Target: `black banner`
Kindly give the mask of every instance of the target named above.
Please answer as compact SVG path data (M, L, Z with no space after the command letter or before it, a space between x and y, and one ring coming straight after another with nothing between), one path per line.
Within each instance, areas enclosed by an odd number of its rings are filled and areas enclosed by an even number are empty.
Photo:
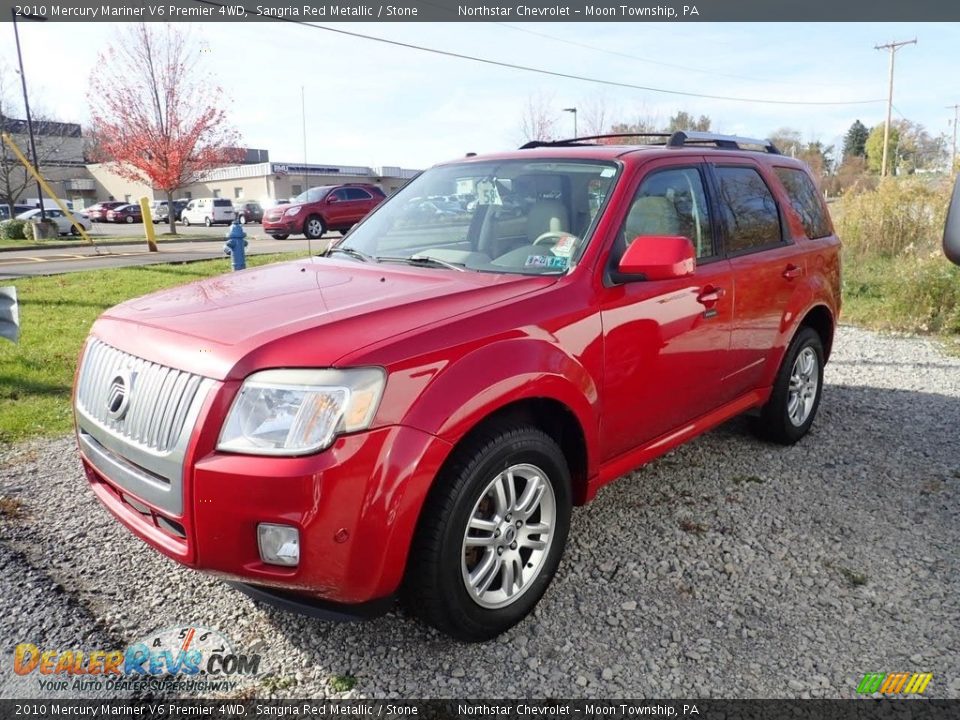
M804 0L798 3L775 0L564 0L525 0L518 2L503 0L399 0L384 3L365 0L300 0L262 0L230 2L226 0L131 0L127 2L92 0L72 0L25 2L0 0L0 22L10 22L12 12L21 20L41 18L49 22L469 22L477 21L542 22L756 22L764 21L865 22L926 21L951 22L960 20L960 2L949 0L846 0Z
M549 720L570 718L624 720L632 718L694 718L706 720L850 720L954 720L960 716L960 700L595 700L351 700L347 701L313 700L135 700L125 701L61 700L0 700L0 718L133 718L173 720L203 718L236 720L242 718L355 718L391 720L419 719L470 720Z

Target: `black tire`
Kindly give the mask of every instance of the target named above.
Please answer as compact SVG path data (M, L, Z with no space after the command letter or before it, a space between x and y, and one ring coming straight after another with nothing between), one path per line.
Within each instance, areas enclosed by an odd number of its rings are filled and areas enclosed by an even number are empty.
M288 238L290 236L287 234L272 234L274 235L270 236L276 240L284 240Z
M70 231L70 235L74 236L78 236L79 235L79 231L78 231L76 226L71 225Z
M761 409L759 416L751 419L752 428L757 437L784 445L794 444L806 435L815 419L822 395L823 385L824 353L820 335L810 327L801 327L789 345L777 374L772 393L768 401ZM804 358L815 358L816 370L798 374L801 378L808 375L811 381L815 375L817 385L810 395L810 385L803 382L798 392L799 396L808 397L812 401L801 422L799 416L791 417L791 381L798 359L805 352Z
M205 217L204 222L205 226L207 227L211 227L213 223L212 222L210 217Z
M181 221L184 226L188 227L190 226L190 222L189 217L185 216L183 216Z
M563 452L552 438L539 429L521 424L513 424L491 429L468 441L455 452L437 478L423 507L411 549L402 594L406 606L424 621L459 640L475 642L493 638L524 619L532 610L547 589L558 567L568 535L571 509L571 483L569 470ZM553 530L549 545L537 561L538 566L514 598L501 607L485 607L467 591L464 574L476 569L485 561L487 549L478 548L473 567L467 567L471 550L464 546L469 520L482 509L490 484L509 467L535 468L553 490ZM503 551L511 551L520 564L511 566L511 576L533 566L534 555L520 556L527 550L514 544L496 549L494 576L493 591L503 592L505 563L498 559ZM521 530L514 534L512 522L505 522L505 514L495 542L502 543L515 538L522 542ZM525 518L528 523L538 523L549 506L546 489L535 503L536 514ZM499 517L492 500L488 505L493 517ZM515 495L520 498L528 480L522 480L525 484ZM518 528L524 524L517 513Z
M245 215L240 215L239 218L239 223L244 226L247 222Z
M352 229L352 225L340 229L339 232L340 232L342 236L344 236Z
M131 224L135 221L134 220L133 216L129 215L128 215L125 220L125 221L127 224Z
M310 239L319 239L326 231L326 226L322 218L313 214L304 222L303 231L304 235Z

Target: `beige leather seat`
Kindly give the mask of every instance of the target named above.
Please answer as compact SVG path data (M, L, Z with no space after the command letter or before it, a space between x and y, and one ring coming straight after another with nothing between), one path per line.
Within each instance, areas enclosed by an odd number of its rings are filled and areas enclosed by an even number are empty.
M526 232L528 240L531 244L545 232L561 232L568 231L569 227L567 208L563 203L557 200L540 200L533 204L527 217Z
M625 223L625 241L628 246L637 236L663 235L672 236L679 235L680 224L676 209L672 201L662 196L648 196L639 198L633 203Z

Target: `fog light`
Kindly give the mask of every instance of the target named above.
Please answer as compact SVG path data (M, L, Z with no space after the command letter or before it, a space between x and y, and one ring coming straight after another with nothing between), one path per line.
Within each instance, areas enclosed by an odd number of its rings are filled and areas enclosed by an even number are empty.
M264 563L285 566L298 566L300 553L299 542L299 534L296 527L284 525L265 523L260 523L258 527L258 546L261 559Z

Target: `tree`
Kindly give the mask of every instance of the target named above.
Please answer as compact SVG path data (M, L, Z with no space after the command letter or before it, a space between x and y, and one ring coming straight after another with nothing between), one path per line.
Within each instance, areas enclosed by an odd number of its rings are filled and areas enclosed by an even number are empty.
M553 96L538 93L529 95L520 122L521 143L536 141L548 141L554 138L556 131L558 114L560 111L556 108Z
M171 208L175 191L198 181L213 168L239 161L239 136L227 123L221 91L203 71L199 63L199 54L178 27L171 24L159 26L141 23L124 29L101 56L91 79L91 118L95 145L102 154L101 160L116 160L116 172L127 179L150 183L165 194ZM177 233L172 211L169 216L171 234Z
M858 119L850 126L845 136L842 154L844 160L854 157L866 157L865 145L869 134L868 128Z
M800 131L793 128L785 127L781 127L768 135L770 141L783 153L792 157L796 157L802 152L804 145Z
M20 87L11 69L5 65L0 65L0 130L13 136L23 154L32 161L24 115L19 102ZM0 203L14 205L34 181L4 142L0 141ZM52 121L42 110L37 111L37 104L31 101L38 164L41 171L45 165L56 158L65 145L66 137L63 133L64 126Z
M884 124L879 124L871 130L865 144L865 149L868 167L871 172L879 173L882 168L882 164L884 137ZM896 174L898 164L897 160L898 156L899 132L896 126L891 124L889 135L888 160L888 167L890 174Z
M943 134L935 137L931 136L923 125L906 119L901 119L893 123L893 127L897 130L899 139L898 152L899 167L903 173L911 174L917 170L931 170L941 168L946 161L947 140Z
M711 127L711 121L710 117L703 115L696 119L690 114L682 110L676 113L676 115L670 117L666 132L672 133L678 131L684 130L708 132Z

